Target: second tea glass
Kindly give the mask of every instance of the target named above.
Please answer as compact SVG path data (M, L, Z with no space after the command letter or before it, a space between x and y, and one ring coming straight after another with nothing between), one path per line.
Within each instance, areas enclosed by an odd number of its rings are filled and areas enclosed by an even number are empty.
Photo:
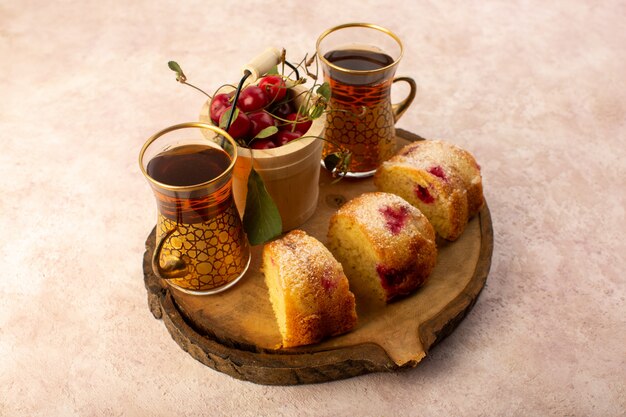
M406 77L393 78L403 53L403 47L399 38L392 32L378 25L363 23L349 23L332 28L322 33L317 42L317 54L322 64L325 80L330 84L331 96L328 109L324 136L328 141L324 143L323 157L341 150L336 144L350 151L352 155L347 176L354 177L372 176L381 163L393 155L396 149L395 132L395 124L414 99L416 90L416 85L413 79ZM406 98L397 104L392 104L390 96L392 83L403 81L409 83L410 91Z

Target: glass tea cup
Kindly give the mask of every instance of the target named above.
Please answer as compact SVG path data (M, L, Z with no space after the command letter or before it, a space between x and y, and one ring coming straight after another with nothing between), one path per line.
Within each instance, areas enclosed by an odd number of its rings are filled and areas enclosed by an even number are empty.
M154 274L183 292L200 295L217 293L231 287L245 274L250 262L250 248L232 194L232 173L237 157L237 146L235 141L224 131L212 125L201 123L184 123L166 128L149 138L141 150L139 157L141 170L151 186L157 202L158 216L156 231L156 245L152 261Z
M352 153L347 176L352 177L365 177L373 175L381 163L393 155L396 149L395 132L395 124L414 99L416 91L416 85L413 79L406 77L393 77L403 54L403 47L399 38L389 30L377 25L365 23L348 23L326 30L317 40L316 52L322 64L325 81L330 84L331 94L324 135L327 140L324 144L323 157L341 150L330 142L340 144ZM397 104L391 104L391 85L399 80L409 83L410 91L406 98Z

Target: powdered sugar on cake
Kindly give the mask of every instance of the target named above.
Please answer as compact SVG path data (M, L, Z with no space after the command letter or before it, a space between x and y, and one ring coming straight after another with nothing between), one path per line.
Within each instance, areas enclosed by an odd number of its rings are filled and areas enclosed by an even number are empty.
M273 244L282 246L283 250L275 251L271 261L281 266L281 277L292 276L299 276L303 278L301 281L292 281L288 284L291 289L295 289L303 285L310 285L304 280L321 279L322 285L327 289L335 288L337 276L332 272L341 267L339 263L335 261L325 247L312 239L315 239L307 235L292 232Z

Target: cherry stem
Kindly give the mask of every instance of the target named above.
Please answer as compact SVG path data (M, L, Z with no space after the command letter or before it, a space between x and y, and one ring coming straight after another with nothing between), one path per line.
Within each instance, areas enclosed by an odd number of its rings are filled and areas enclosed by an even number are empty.
M199 91L205 95L210 99L212 99L212 96L211 96L201 89L200 88L185 81L180 81L181 83L191 87Z

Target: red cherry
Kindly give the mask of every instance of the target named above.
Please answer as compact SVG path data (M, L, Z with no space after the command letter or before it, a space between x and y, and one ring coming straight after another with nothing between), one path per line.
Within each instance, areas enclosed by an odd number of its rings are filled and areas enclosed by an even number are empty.
M293 122L298 121L294 124L290 123L283 125L281 129L298 132L303 135L308 131L312 124L312 120L305 116L297 113L291 113L285 118Z
M244 112L240 110L237 114L237 116L232 122L228 131L231 137L235 139L241 138L247 135L250 127L250 121L248 117ZM220 117L225 117L224 113L233 108L233 106L228 106L224 111Z
M257 139L253 141L252 142L250 146L254 149L271 149L276 147L276 145L271 139L267 138L263 139Z
M274 105L272 111L270 112L280 118L285 119L287 116L295 111L291 101L283 101Z
M210 104L210 115L211 119L214 123L218 124L220 118L223 113L231 104L232 94L221 93L214 96Z
M266 128L270 126L275 126L275 120L270 114L263 110L259 111L253 112L247 115L250 121L251 125L249 135L252 139L261 131Z
M268 97L265 93L264 90L257 86L251 85L245 88L241 91L240 95L237 101L237 105L241 110L245 112L249 112L262 109L264 107L268 104Z
M281 146L285 144L302 136L302 134L298 132L292 132L288 130L281 130L271 137L276 145L277 146Z
M270 102L276 102L281 100L286 96L287 88L284 80L282 77L275 75L269 75L262 78L257 85L265 91Z

